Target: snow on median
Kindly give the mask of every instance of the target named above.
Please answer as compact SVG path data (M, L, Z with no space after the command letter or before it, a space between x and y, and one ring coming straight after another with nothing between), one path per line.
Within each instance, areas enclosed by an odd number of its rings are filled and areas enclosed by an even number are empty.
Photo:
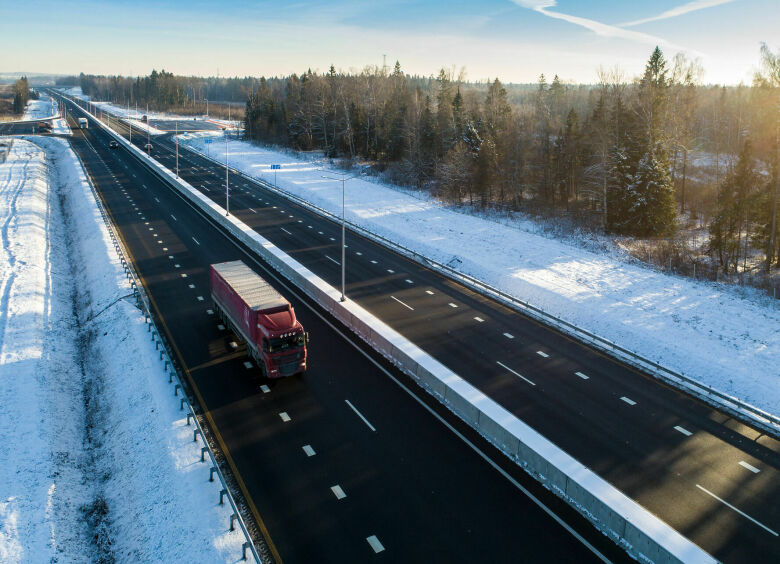
M195 443L160 363L96 205L79 162L63 139L36 138L34 143L16 138L5 163L0 165L0 216L4 226L0 265L0 434L6 442L0 452L0 562L117 560L122 561L186 561L225 562L238 560L244 540L240 532L228 532L229 510L219 504L219 482L208 483L208 467L200 462L200 443Z
M755 292L663 274L641 265L627 263L605 252L599 253L544 236L532 221L483 216L448 207L430 197L366 179L354 178L346 182L346 212L347 220L439 262L454 265L457 269L538 307L551 314L612 341L662 365L776 415L780 415L780 374L776 368L780 353L780 309L774 301ZM269 182L334 214L341 215L341 181L323 178L323 174L338 178L342 172L323 157L303 159L289 152L269 149L245 141L231 140L228 147L230 166ZM180 135L181 141L223 163L225 158L225 140L205 145L215 134L197 132ZM271 170L271 164L281 165L279 170Z

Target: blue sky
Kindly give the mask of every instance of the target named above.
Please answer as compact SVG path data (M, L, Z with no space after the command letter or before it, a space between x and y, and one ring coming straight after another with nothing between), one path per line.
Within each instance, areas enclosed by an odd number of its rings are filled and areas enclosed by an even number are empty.
M146 74L154 68L185 74L212 75L280 75L312 69L326 70L332 64L343 71L381 64L384 53L390 65L398 59L406 72L428 75L443 67L465 69L468 79L481 80L497 76L506 82L532 82L542 73L575 82L595 82L598 68L620 67L628 78L639 74L654 45L659 44L669 59L678 51L700 59L705 72L703 80L708 83L748 83L758 63L759 43L764 40L776 51L780 46L780 0L658 0L651 2L608 0L539 0L433 1L391 0L372 2L352 0L252 1L99 1L61 2L4 2L0 7L0 72L21 71L33 72Z

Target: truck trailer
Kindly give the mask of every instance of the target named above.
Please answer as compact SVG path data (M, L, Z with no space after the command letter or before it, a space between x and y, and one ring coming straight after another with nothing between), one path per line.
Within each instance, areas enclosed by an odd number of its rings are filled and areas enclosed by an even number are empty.
M264 376L270 378L286 377L304 373L306 369L308 336L296 318L292 305L266 281L241 261L238 260L210 265L209 275L211 296L215 311L221 321L229 327L247 346L247 352L262 370Z
M82 117L80 117L79 119L78 117L78 122L79 128L84 129L88 128L88 122L86 118Z

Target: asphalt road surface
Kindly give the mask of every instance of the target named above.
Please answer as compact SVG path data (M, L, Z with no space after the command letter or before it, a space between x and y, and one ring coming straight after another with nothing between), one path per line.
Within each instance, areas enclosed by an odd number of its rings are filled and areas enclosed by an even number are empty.
M594 351L370 241L348 233L347 295L356 301L659 517L723 561L776 561L780 552L780 475L780 443L687 396ZM270 192L260 184L233 176L230 211L335 287L340 284L340 226ZM224 169L202 157L180 150L180 176L224 206ZM155 139L153 157L174 170L173 143L164 136ZM129 166L135 164L119 150L116 156ZM396 412L395 425L404 425L404 415Z
M208 410L274 546L285 562L365 562L373 559L396 562L486 562L627 560L626 555L569 507L550 494L365 347L350 340L313 305L274 279L270 279L291 301L310 336L310 368L304 377L271 382L262 380L256 367L247 368L243 350L231 347L236 337L221 329L213 315L209 315L208 264L240 258L268 277L261 267L121 149L109 150L107 135L94 126L86 130L74 130L73 146L86 166L119 229L181 361ZM527 488L550 509L543 509L522 490Z

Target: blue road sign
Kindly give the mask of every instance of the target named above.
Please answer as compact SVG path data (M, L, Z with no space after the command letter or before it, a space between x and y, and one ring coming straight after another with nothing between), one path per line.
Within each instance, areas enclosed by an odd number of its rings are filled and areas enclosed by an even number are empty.
M208 144L212 143L212 139L211 139L208 138L203 141L207 144Z
M272 164L270 168L273 170L280 169L281 167L281 165L279 164Z

